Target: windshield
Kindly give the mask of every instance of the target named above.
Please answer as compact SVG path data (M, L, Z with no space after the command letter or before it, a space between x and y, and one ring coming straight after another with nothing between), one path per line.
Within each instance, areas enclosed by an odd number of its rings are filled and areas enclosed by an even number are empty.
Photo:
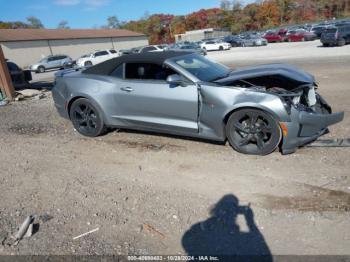
M209 82L217 80L225 77L232 71L225 66L218 63L212 61L199 55L193 54L172 59L175 63L183 68L195 76L202 81Z

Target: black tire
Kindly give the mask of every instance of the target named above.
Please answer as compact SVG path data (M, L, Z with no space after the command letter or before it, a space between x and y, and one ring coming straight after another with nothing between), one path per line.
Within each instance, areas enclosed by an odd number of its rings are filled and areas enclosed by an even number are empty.
M45 71L45 67L43 66L39 66L38 69L38 71L36 72L40 73L44 73Z
M226 135L231 146L237 151L241 153L253 155L267 155L273 152L278 146L282 138L281 128L276 120L269 114L261 110L255 109L242 109L235 112L230 116L226 125Z
M327 43L323 43L324 48L325 47L329 47L329 44Z
M85 136L92 137L96 137L102 135L106 130L103 120L102 115L96 107L92 105L92 103L88 99L80 98L73 102L70 108L70 118L72 122L75 129L81 134Z
M92 66L93 65L91 61L86 61L84 64L84 66Z
M339 46L343 46L347 43L346 42L344 38L340 38L342 39L339 39L337 45Z
M223 46L220 46L219 49L221 51L225 50L224 49Z

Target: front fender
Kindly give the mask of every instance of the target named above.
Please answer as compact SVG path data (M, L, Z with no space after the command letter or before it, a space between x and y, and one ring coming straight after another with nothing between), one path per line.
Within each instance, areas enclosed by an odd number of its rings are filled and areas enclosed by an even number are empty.
M281 100L277 95L240 88L231 88L207 86L201 86L201 107L199 119L199 125L205 130L210 130L213 137L214 135L221 140L225 139L225 127L228 117L235 111L244 108L253 108L262 110L271 114L278 122L287 122L291 121L290 117L285 109Z

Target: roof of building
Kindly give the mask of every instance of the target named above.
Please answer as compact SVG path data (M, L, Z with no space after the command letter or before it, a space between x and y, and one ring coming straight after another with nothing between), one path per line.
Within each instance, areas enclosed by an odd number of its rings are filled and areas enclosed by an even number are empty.
M99 38L124 37L144 36L144 34L133 32L128 30L120 29L0 29L0 42L22 41L45 40L55 40L76 39Z
M116 68L120 65L124 63L136 63L134 62L143 63L152 63L162 65L164 61L171 58L190 54L192 52L184 51L163 51L159 52L150 52L133 54L125 55L115 58L108 60L104 62L88 68L83 71L83 73L90 74L104 75L108 75Z

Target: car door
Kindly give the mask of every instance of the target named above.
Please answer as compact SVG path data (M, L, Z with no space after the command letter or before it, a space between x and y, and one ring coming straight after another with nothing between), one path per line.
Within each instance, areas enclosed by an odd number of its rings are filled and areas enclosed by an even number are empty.
M47 61L48 61L47 64L48 65L44 67L47 69L52 69L57 67L57 56L51 56L53 57L49 57Z
M123 121L127 121L129 125L136 127L144 127L150 129L161 130L176 133L198 133L198 91L196 85L190 82L185 86L173 86L165 81L167 76L176 73L171 69L157 64L145 63L127 63L123 65L124 69L124 78L117 80L115 91L115 108L113 118Z
M97 64L105 61L109 59L109 53L106 51L98 51L100 52L96 52L95 55L94 64Z
M205 44L205 46L208 51L212 51L215 50L215 42L213 41L207 41Z

